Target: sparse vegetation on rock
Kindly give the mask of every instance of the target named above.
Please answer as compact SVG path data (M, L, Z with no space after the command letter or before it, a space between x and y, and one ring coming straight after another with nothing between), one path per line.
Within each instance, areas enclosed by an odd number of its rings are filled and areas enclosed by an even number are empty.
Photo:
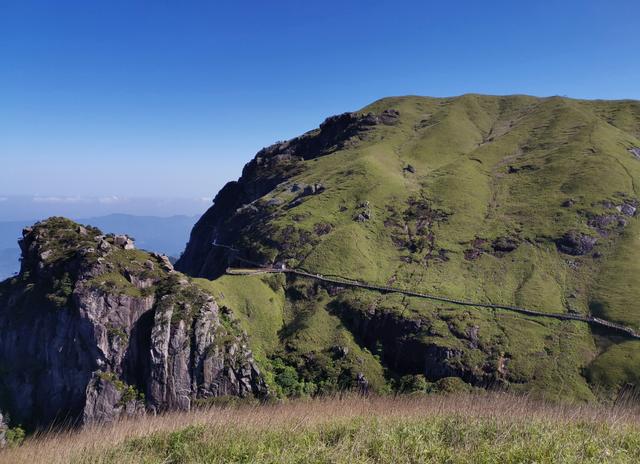
M262 376L252 357L245 334L231 323L229 315L220 312L213 297L185 276L174 271L166 258L134 249L132 240L124 236L102 235L97 229L81 226L63 218L51 218L25 230L21 243L23 254L21 274L0 284L0 364L2 371L0 378L0 410L10 413L11 425L20 424L31 430L37 426L50 425L53 421L83 424L114 421L121 417L177 409L189 410L196 400L228 395L263 396L268 394Z

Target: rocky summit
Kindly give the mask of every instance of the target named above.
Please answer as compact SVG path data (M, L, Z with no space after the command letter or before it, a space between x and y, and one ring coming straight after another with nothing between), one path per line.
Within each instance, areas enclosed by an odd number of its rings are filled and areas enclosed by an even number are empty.
M138 250L128 236L103 235L99 230L56 217L24 231L21 274L0 284L0 410L11 424L39 425L67 419L80 424L173 409L186 410L224 396L275 398L317 395L349 389L365 393L465 391L494 388L570 401L612 400L640 384L640 341L632 337L640 328L640 224L638 220L640 168L640 101L585 101L556 97L466 95L453 98L400 97L382 99L359 111L330 117L318 129L261 150L245 167L239 180L228 183L193 229L189 243L174 270L167 258ZM604 322L596 326L585 323L592 317Z
M265 395L267 391L262 376L253 359L244 334L231 314L219 308L212 296L175 271L166 257L136 250L132 240L125 236L103 235L97 228L81 226L63 218L51 218L25 230L21 242L22 264L19 276L1 283L0 292L0 386L2 410L13 423L31 427L60 422L83 424L112 421L122 416L157 412L173 409L188 410L194 403L225 395Z

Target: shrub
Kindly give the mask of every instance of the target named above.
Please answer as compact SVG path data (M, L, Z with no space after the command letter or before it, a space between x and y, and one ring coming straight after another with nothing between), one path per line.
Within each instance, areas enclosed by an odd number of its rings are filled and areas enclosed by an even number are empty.
M24 442L25 436L25 431L22 427L18 426L8 429L6 432L5 438L6 442L6 446L9 447L20 446Z

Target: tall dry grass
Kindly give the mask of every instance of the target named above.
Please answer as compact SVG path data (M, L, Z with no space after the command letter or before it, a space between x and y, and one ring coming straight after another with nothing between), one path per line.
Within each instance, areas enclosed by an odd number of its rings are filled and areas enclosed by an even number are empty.
M128 440L148 436L152 434L173 432L192 426L204 426L219 430L239 429L254 432L277 430L293 434L303 429L343 420L376 418L407 421L427 419L433 417L454 416L471 420L486 419L506 426L507 434L510 426L542 421L552 423L561 427L565 424L603 424L609 427L640 427L640 408L629 404L621 404L610 407L591 405L560 405L536 400L530 397L498 393L481 394L381 397L346 396L293 401L280 404L249 406L214 407L188 412L177 412L120 421L109 425L87 427L81 430L51 431L40 432L28 438L22 446L0 451L0 462L26 464L80 462L87 456L98 456L121 445Z

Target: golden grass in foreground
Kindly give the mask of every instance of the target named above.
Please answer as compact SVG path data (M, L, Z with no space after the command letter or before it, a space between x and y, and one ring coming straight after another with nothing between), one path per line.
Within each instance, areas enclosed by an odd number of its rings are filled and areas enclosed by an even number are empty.
M105 463L288 462L342 462L346 463L403 462L500 463L519 462L640 462L640 411L635 407L611 407L554 405L505 394L478 395L327 398L272 405L217 408L123 421L109 426L92 427L79 431L40 434L27 440L23 446L0 452L0 463Z

